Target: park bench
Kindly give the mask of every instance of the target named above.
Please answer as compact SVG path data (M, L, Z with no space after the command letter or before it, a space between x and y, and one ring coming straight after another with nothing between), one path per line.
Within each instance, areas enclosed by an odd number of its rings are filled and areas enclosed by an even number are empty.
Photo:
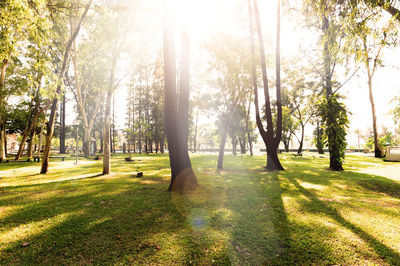
M293 153L295 154L291 154L294 155L296 157L301 156L302 158L302 153Z
M68 157L66 156L50 156L51 159L57 159L57 158L62 160L62 161L66 160L64 159Z

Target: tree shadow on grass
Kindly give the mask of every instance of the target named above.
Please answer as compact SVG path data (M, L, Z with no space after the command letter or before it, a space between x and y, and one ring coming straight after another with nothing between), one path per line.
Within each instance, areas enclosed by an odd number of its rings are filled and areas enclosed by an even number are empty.
M372 192L381 193L383 193L389 196L396 198L400 198L400 184L393 181L392 180L381 177L375 176L371 176L373 177L369 180L359 180L358 183L360 186Z
M241 251L241 246L246 247L245 252L237 252L240 257L236 257L235 263L242 264L256 264L279 265L322 263L334 263L334 259L330 247L319 238L311 236L316 229L319 233L324 231L323 235L329 235L332 229L320 226L313 225L301 224L288 220L282 198L285 188L283 188L279 178L280 172L269 172L266 174L261 171L258 173L263 173L262 177L253 175L252 179L254 184L248 193L245 203L248 207L244 209L242 203L245 199L233 191L229 200L234 207L238 203L242 208L235 211L240 214L235 222L236 226L233 229L232 235L234 248L238 245L238 251ZM293 235L297 232L308 232L304 235ZM305 245L307 245L307 252L305 252ZM252 230L246 231L249 226Z
M39 202L28 202L15 212L4 218L1 223L5 226L4 230L28 226L35 223L39 223L28 236L22 236L18 239L7 244L5 248L1 251L0 264L92 264L111 264L118 263L129 264L156 263L160 256L164 253L171 257L170 263L182 263L179 257L170 256L174 250L157 242L157 235L164 234L167 238L175 234L179 236L179 232L187 229L186 220L171 202L169 193L163 193L166 189L165 185L157 186L145 190L139 185L135 185L126 180L121 183L109 182L105 184L96 186L87 192L76 195L74 193L85 187L77 188L71 192L49 196ZM176 246L177 249L189 250L195 246L185 247L186 241L178 240L182 247ZM73 189L67 183L59 187L66 190ZM29 246L23 247L23 242L28 242ZM117 192L112 195L104 192ZM46 224L52 220L51 226Z
M351 231L366 242L370 246L375 250L375 252L384 258L392 264L398 264L400 261L400 254L391 248L385 245L368 233L363 230L359 227L353 224L340 215L340 213L334 208L319 199L318 198L315 193L306 189L298 183L295 179L291 177L286 178L305 196L311 200L315 207L317 209L343 226Z

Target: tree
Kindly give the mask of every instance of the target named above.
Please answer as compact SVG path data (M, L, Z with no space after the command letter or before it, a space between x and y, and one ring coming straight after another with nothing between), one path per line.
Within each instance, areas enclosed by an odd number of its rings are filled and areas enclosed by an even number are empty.
M323 92L324 98L321 102L318 112L321 119L322 127L327 137L327 144L329 149L330 161L329 169L337 171L343 170L343 165L345 154L346 144L346 130L348 126L348 122L347 111L344 105L340 100L341 98L337 91L342 87L344 83L340 84L334 80L334 76L337 65L341 63L348 56L343 53L344 33L344 27L352 20L346 20L347 16L350 11L348 5L343 5L339 3L323 0L317 1L305 1L306 8L309 12L307 15L311 18L317 20L322 34L322 51L323 73Z
M74 75L73 74L73 79L68 82L70 89L73 93L77 106L80 121L84 131L83 140L83 150L85 157L89 157L90 153L90 144L92 131L95 120L100 110L103 100L106 81L105 74L108 71L105 69L106 65L102 56L97 56L101 48L96 38L89 35L92 39L81 42L79 50L74 40L72 47L71 56ZM73 20L71 18L71 26L73 29L74 25ZM92 51L96 51L94 55Z
M400 96L395 96L391 101L391 102L394 106L392 110L391 111L391 115L392 113L395 123L396 127L395 131L395 135L398 132L400 132L400 126L399 128L400 122Z
M350 0L350 2L353 6L357 8L357 6L361 3L365 4L370 7L374 7L373 8L377 7L381 8L391 15L396 20L400 21L400 9L396 7L398 7L400 2L397 0L366 0L360 1L354 0Z
M179 93L177 93L175 48L174 19L172 12L171 1L165 1L164 5L164 32L163 36L164 46L164 78L165 86L164 90L165 98L164 124L168 146L171 170L171 181L168 191L185 191L195 189L198 185L197 179L192 168L188 152L188 125L190 84L189 83L189 61L190 57L189 48L189 37L186 27L183 27L182 33L181 60L181 67Z
M258 6L256 0L254 0L254 19L255 19L259 45L259 50L261 62L261 67L263 80L264 92L265 112L267 123L267 129L264 128L260 115L258 99L258 90L254 55L255 53L254 49L253 26L253 14L250 2L249 3L249 7L250 27L252 59L253 63L252 68L252 75L254 91L254 100L257 126L265 144L267 152L267 163L266 168L269 170L284 170L284 169L279 160L278 155L278 149L282 134L282 115L281 92L280 67L280 0L278 0L277 17L276 55L276 100L277 116L275 128L274 128L269 91L269 86L265 58L265 52Z
M313 133L314 137L314 139L313 140L319 154L324 154L324 149L326 142L326 136L324 133L323 129L320 125L320 121L318 117L316 123L317 125Z
M312 121L317 111L318 94L316 91L317 87L315 85L313 81L307 81L304 76L295 75L291 77L295 78L290 83L291 89L289 93L289 98L290 106L292 110L292 114L297 120L301 132L299 138L295 133L295 135L299 142L299 147L297 153L301 155L303 147L305 132L305 128L308 123Z
M285 152L289 152L289 146L294 134L299 127L299 123L298 122L292 114L292 110L287 106L283 105L285 106L282 106L282 142L284 145Z
M215 37L213 44L207 47L213 59L212 63L213 71L216 72L217 78L212 85L218 86L219 90L215 96L214 109L220 113L219 126L218 125L221 138L219 150L217 169L223 169L223 162L226 140L230 133L234 148L236 144L236 135L240 119L237 115L239 114L238 110L241 104L249 94L250 82L247 66L248 64L248 57L244 52L243 42L239 39L229 34L220 34L218 39ZM233 129L232 122L237 124L236 129Z
M28 1L24 0L22 1L0 1L0 22L1 28L0 37L0 162L6 159L6 117L8 97L21 92L19 87L9 86L6 81L7 75L13 74L11 68L20 62L18 55L26 49L30 45L32 41L29 37L39 33L46 28L45 21L47 17L45 13L46 6L43 0L34 0Z
M56 113L58 101L58 97L60 96L62 89L61 84L58 84L56 92L56 96L53 100L51 106L51 111L49 121L47 127L47 132L46 137L45 148L43 152L43 156L42 165L40 173L45 175L48 171L49 159L50 158L51 142L54 132L54 128ZM73 31L67 43L63 56L61 70L57 73L61 81L63 81L70 52L72 44L78 35L82 24L91 5L93 0L89 0L83 12L77 25Z
M383 22L380 13L365 7L360 6L354 9L353 14L354 18L353 19L360 22L350 26L350 29L354 34L347 37L349 44L350 50L355 56L356 60L364 64L367 75L367 80L372 116L372 121L374 136L374 143L375 157L380 159L383 155L383 151L379 144L379 135L377 125L376 109L375 104L373 90L373 78L376 71L382 64L380 59L383 52L384 47L390 45L395 42L394 38L397 32L393 28L392 18L389 22L383 24L384 26L380 26Z

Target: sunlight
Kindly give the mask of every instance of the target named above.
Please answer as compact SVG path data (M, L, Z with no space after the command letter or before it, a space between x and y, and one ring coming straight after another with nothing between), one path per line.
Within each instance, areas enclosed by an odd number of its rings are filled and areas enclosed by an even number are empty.
M0 243L0 249L8 248L20 241L23 241L29 243L29 239L35 236L38 236L44 232L59 225L64 222L68 220L72 215L82 214L82 211L78 212L74 212L64 213L45 219L38 221L34 221L24 224L18 226L8 230L4 230L4 231L0 233L0 239L2 240Z

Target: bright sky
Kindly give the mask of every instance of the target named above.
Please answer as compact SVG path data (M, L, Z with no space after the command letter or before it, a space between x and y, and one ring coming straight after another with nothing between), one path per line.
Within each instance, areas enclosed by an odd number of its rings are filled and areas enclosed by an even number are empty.
M199 50L204 40L209 38L211 34L219 29L233 32L248 28L247 1L229 0L176 0L177 24L183 20L189 28L192 41L192 54L199 55ZM392 117L389 113L391 109L390 100L396 95L400 95L400 85L398 77L400 76L400 52L399 48L384 51L384 63L386 67L378 70L374 78L374 89L379 129L383 126L394 129ZM341 92L347 96L346 103L352 115L350 116L349 145L357 145L357 138L354 132L358 129L367 135L367 129L372 127L371 114L365 73L361 71L355 77L342 88ZM283 58L290 58L298 56L299 47L311 47L316 45L317 40L315 35L307 31L295 27L298 23L288 20L287 15L282 17L281 36L281 53ZM266 42L275 44L276 0L270 1L259 1L260 13ZM126 89L123 85L115 94L116 101L117 127L122 129L125 125ZM306 131L310 136L314 126L309 125ZM240 4L240 14L232 8ZM191 72L195 75L201 70L192 68ZM204 117L200 123L206 124L210 122ZM163 1L154 0L161 8ZM161 38L162 30L154 33ZM266 45L266 50L275 48ZM158 43L160 50L162 43ZM179 39L177 34L177 43Z

